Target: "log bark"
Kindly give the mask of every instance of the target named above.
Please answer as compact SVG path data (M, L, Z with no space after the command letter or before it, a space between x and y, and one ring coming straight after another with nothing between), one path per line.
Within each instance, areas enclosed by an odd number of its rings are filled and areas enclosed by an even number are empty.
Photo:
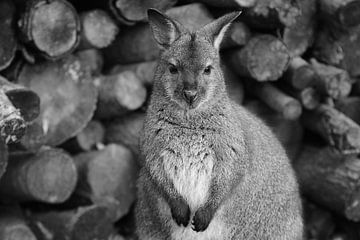
M313 53L316 58L325 63L339 67L344 69L348 71L350 76L355 77L360 76L360 70L357 63L360 61L360 52L353 50L360 48L360 25L351 30L350 32L337 34L332 33L330 29L326 28L322 28L317 35L314 45Z
M19 141L24 134L26 126L23 118L20 113L20 110L16 109L2 89L0 89L0 139L4 139L6 144L8 143L15 142Z
M96 9L90 11L84 12L80 14L81 30L81 36L80 43L78 48L81 49L97 48L98 49L104 48L110 45L115 38L119 31L119 29L115 22L108 14L108 13L100 9Z
M76 167L71 157L63 151L59 149L44 147L35 154L25 154L27 153L10 155L9 164L6 172L3 176L0 183L0 194L1 198L7 201L18 201L22 202L27 201L33 201L33 200L50 203L58 203L63 202L68 198L75 188L77 177Z
M37 240L35 236L27 224L24 218L21 213L21 211L18 207L12 206L1 206L0 211L1 211L0 220L0 239L5 240Z
M154 60L158 57L159 49L153 37L148 24L142 23L128 28L124 28L121 34L118 34L116 39L109 47L104 49L104 53L105 61L111 65L120 64L127 64ZM197 3L175 7L168 10L166 14L180 22L187 28L190 30L196 29L214 20L210 13L205 7L204 5Z
M18 78L18 83L28 87L39 95L41 100L40 114L36 121L44 130L46 144L52 146L56 146L62 143L68 139L78 134L86 125L92 117L96 106L97 96L97 90L94 85L90 74L79 59L73 56L70 56L55 62L45 62L34 65L27 64L23 67Z
M343 113L354 121L358 124L360 125L360 107L359 109L360 103L360 97L356 97L352 96L347 98L341 99L342 100L336 102L336 109Z
M360 205L357 203L360 196L359 185L360 181L360 163L359 159L349 158L351 159L344 159L344 157L335 153L329 148L319 148L310 146L306 146L297 160L294 165L299 181L302 192L310 199L315 202L330 209L352 221L360 221Z
M221 44L221 48L223 49L243 46L250 40L251 36L251 32L249 28L242 22L233 22L226 34L226 36Z
M145 102L147 94L146 88L142 84L133 72L126 71L118 74L113 75L109 75L100 77L95 80L95 84L99 90L99 94L97 107L96 112L96 117L103 119L108 119L113 117L120 116L130 111L133 111L140 108Z
M8 161L8 150L7 146L4 141L0 139L0 180L1 178L5 172L7 167Z
M297 90L302 90L307 87L315 85L318 80L319 77L312 66L306 61L300 57L296 57L291 59L289 66L284 75L282 79L285 82L293 88Z
M101 239L107 239L113 233L112 220L109 216L106 208L102 206L91 205L89 206L80 207L76 209L60 211L40 212L32 212L31 219L38 235L38 239L49 239L49 235L53 237L50 239L63 240L78 240Z
M288 95L270 83L258 83L251 80L247 82L247 89L272 109L279 113L286 119L293 120L299 118L302 112L302 108L300 102L294 98Z
M108 0L110 9L119 22L128 25L132 25L140 21L145 21L147 18L147 10L150 8L154 8L159 10L164 11L170 8L176 4L177 0Z
M71 153L75 153L84 152L92 150L97 149L99 145L103 144L104 141L105 129L101 122L92 119L82 131L73 138L62 144L62 147Z
M33 1L26 1L26 8L19 23L20 31L21 29L22 40L38 53L48 59L53 60L61 58L75 50L79 42L80 20L74 8L68 1L62 0L35 0Z
M79 195L91 200L94 204L101 204L104 202L117 202L115 218L118 219L127 214L135 199L136 191L137 165L135 160L131 151L122 145L110 144L101 150L88 152L79 154L75 158L79 178L75 194ZM112 205L110 205L109 211L114 211Z
M8 80L0 76L0 88L6 95L14 106L16 108L20 110L20 113L24 120L28 122L33 120L39 116L40 110L40 98L35 92L30 89L20 85L9 82Z
M318 76L316 83L316 87L321 93L334 99L339 99L347 96L350 94L352 83L353 83L347 72L345 70L337 68L333 66L323 64L319 62L312 58L310 61L313 68Z
M314 40L314 33L316 26L316 21L315 17L316 11L316 1L310 0L302 0L298 2L301 11L300 15L296 17L295 23L290 26L285 27L282 35L282 39L286 45L288 49L291 56L292 57L300 56L304 54L307 49L311 46Z
M360 23L360 2L355 0L319 0L319 9L321 14L325 21L333 27L337 28L348 29L352 27L358 26Z
M83 67L88 69L87 70L94 76L98 76L102 72L104 64L104 59L101 51L97 49L89 49L85 50L79 51L75 53L76 57L81 61Z
M105 142L110 143L122 144L130 149L136 156L140 156L140 148L139 150L140 142L140 136L142 131L145 118L145 113L141 112L135 112L126 115L111 122L107 126L105 136Z
M17 48L17 42L15 30L15 14L16 8L11 0L4 0L0 2L0 27L1 31L0 36L0 56L1 54L0 63L0 71L8 67L14 59Z
M305 111L302 117L303 122L306 127L311 130L317 133L325 139L328 143L328 144L341 153L345 155L349 155L356 154L360 153L360 126L351 119L334 108L326 105L321 105L313 111Z
M250 77L255 79L260 82L265 81L274 81L281 77L287 68L290 60L289 53L286 46L278 39L271 35L257 35L250 39L243 49L230 52L228 58L229 63L233 70L237 72L240 76Z

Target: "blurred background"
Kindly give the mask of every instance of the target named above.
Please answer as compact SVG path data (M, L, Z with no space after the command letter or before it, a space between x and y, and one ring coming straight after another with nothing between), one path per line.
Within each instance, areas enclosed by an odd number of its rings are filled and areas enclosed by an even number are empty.
M136 180L139 167L139 140L150 93L159 50L153 39L147 21L146 12L148 8L156 8L182 23L192 31L228 12L242 10L242 14L231 27L221 47L223 69L230 98L259 116L271 127L282 143L290 158L299 180L304 206L304 215L307 240L355 240L360 238L360 91L360 1L356 0L102 0L0 0L0 240L135 240L133 208L136 197Z

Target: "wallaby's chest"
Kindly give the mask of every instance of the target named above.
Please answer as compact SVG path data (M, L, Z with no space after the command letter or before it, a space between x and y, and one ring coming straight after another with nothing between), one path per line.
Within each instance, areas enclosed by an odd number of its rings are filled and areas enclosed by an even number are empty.
M174 136L172 140L168 142L167 146L161 153L163 166L168 178L172 181L176 189L187 201L191 209L195 210L205 202L208 196L211 181L211 177L215 161L214 156L215 154L211 148L211 144L206 140L206 135L188 134L177 135L179 136Z

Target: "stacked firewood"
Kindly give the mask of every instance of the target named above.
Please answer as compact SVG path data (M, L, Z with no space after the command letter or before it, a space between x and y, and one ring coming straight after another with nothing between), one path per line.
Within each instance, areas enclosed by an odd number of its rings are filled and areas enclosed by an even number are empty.
M360 237L360 158L360 67L360 1L354 0L154 0L106 0L102 1L60 0L0 0L0 239L79 240L106 239L133 239L134 225L132 207L136 197L136 180L139 162L139 141L159 50L152 37L146 18L147 8L157 8L182 23L191 30L201 27L227 12L242 9L241 17L231 26L221 48L224 72L230 98L259 116L271 127L286 149L297 173L304 200L307 239L331 239L354 240Z

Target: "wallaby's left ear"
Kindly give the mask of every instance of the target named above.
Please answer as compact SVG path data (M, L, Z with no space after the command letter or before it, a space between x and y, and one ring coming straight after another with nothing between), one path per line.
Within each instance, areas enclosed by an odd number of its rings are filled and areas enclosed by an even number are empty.
M230 26L233 21L241 14L241 11L237 12L235 12L229 13L204 26L204 27L199 30L199 33L204 34L208 36L212 42L215 48L218 49L220 48L220 45L226 32Z

